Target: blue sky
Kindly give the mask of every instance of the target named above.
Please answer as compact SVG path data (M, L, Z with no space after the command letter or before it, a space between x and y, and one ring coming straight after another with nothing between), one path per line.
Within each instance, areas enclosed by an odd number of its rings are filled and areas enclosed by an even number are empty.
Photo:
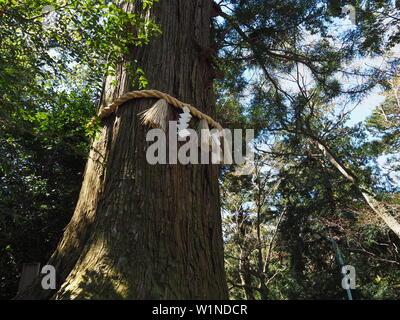
M380 92L377 88L376 90L365 98L354 110L351 114L351 117L347 124L351 125L356 124L365 120L369 116L370 116L375 108L384 101L385 97L379 94Z

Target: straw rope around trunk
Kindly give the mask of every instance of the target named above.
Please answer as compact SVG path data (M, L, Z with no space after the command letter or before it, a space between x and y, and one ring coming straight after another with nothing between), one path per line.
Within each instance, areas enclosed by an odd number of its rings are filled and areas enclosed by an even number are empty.
M142 90L136 91L129 92L125 94L120 97L107 107L101 109L98 114L98 118L103 119L109 116L121 105L128 101L133 99L148 98L154 98L163 99L167 101L167 103L177 108L183 109L185 106L189 109L191 114L196 117L204 120L212 126L220 131L224 131L223 130L222 126L217 122L207 115L203 113L196 108L188 104L184 103L173 97L169 95L156 90ZM91 120L94 122L96 119Z

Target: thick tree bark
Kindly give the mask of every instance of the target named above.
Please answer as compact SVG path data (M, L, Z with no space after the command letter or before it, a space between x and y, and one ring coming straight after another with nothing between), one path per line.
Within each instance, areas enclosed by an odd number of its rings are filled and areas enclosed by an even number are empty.
M18 298L91 299L227 299L227 289L225 280L218 182L218 167L213 165L149 165L146 160L146 129L140 123L137 114L150 107L156 100L145 99L131 101L118 108L116 114L106 119L99 137L93 143L78 204L72 220L65 230L64 236L48 264L56 266L58 289L52 292L34 289ZM162 0L144 13L139 0L125 5L125 9L156 21L163 32L162 36L154 40L147 46L133 48L130 59L137 62L144 71L149 82L149 88L160 90L197 107L203 112L212 116L214 103L210 58L203 54L210 45L210 23L213 4L208 0ZM107 78L103 95L104 104L133 89L126 71L121 64L114 79ZM115 79L117 83L116 88L110 83Z

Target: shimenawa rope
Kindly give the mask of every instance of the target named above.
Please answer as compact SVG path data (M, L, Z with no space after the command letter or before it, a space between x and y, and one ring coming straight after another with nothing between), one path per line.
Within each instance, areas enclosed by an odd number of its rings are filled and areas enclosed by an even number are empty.
M107 117L113 113L118 107L128 101L133 99L148 98L154 98L163 99L167 101L171 105L177 108L182 108L187 107L192 115L200 119L207 121L212 127L216 128L220 131L224 131L223 130L222 126L217 122L207 115L203 113L196 108L188 104L184 103L173 97L168 94L155 90L142 90L136 91L129 92L125 94L120 97L107 107L103 108L99 111L98 118L103 119ZM93 122L97 119L93 119L92 122Z

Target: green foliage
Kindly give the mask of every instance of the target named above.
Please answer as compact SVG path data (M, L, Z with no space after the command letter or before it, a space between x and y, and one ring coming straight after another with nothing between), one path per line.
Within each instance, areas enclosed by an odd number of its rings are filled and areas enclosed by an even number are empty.
M126 13L117 1L87 0L54 1L50 0L0 0L0 147L2 155L0 164L0 299L12 298L16 292L19 277L23 263L36 261L45 263L54 249L75 208L89 149L89 140L94 137L99 128L98 120L91 128L87 125L96 112L104 75L113 74L118 64L127 57L132 47L147 45L152 38L162 33L155 23L138 15ZM129 65L132 85L141 88L147 86L147 79L136 62ZM155 1L144 1L142 7L149 9ZM51 20L52 9L57 16ZM46 7L51 9L50 13L42 9Z
M279 103L260 86L256 88L253 100L246 110L252 117L244 120L241 127L247 127L249 122L262 127L256 142L260 151L259 155L264 161L264 170L276 170L275 174L267 179L268 183L259 188L260 171L251 177L235 177L225 172L223 184L231 193L223 193L225 244L227 270L231 299L346 299L346 293L341 287L340 267L336 258L331 239L335 239L344 255L345 263L356 267L357 277L357 290L353 291L355 299L397 299L399 292L399 276L397 271L400 257L398 253L399 239L375 217L354 186L333 167L312 143L312 136L327 142L332 151L349 169L356 173L361 184L372 189L387 208L391 207L395 217L398 210L398 192L393 196L392 189L381 186L382 179L377 162L383 150L398 151L388 139L378 141L380 148L370 149L370 138L364 126L349 127L345 125L346 113L337 113L329 97L319 95L320 91L315 89L312 100L305 99L305 95L292 95L289 103ZM268 292L263 297L257 252L258 245L254 235L255 229L261 228L264 239L270 239L276 230L270 229L271 223L278 225L279 231L268 268L261 273L268 284ZM376 120L375 114L368 122L376 137L385 135L386 130L396 130L397 126L389 126L385 119ZM257 200L260 193L267 197L261 212L270 215L274 219L257 221L254 211L257 207ZM229 105L224 98L220 100L224 107L220 112L226 114L234 113L242 103L232 97ZM282 222L277 224L278 212L285 213ZM272 187L277 180L281 181L277 188ZM389 94L385 106L391 99ZM238 222L244 220L239 229ZM269 241L263 240L263 246Z

